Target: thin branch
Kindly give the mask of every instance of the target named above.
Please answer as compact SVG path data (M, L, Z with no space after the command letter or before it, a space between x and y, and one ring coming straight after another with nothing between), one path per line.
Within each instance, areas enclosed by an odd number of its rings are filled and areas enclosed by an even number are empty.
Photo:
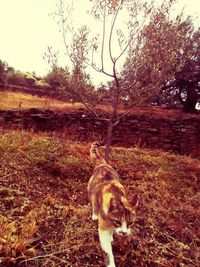
M65 24L64 26L65 19L63 13L63 1L61 0L61 19L62 29L62 33L64 44L67 54L69 58L73 64L75 63L70 55L68 48L68 47L65 34ZM68 29L69 31L69 26Z
M110 77L114 78L114 75L111 74L104 70L104 54L105 38L105 28L106 12L106 2L105 4L103 16L103 29L102 36L103 34L102 38L102 42L101 57L101 63L102 65L101 72Z
M103 13L101 8L97 0L95 0L97 6L102 16L103 16Z
M110 74L107 72L103 70L100 71L110 77L114 78L114 75Z
M109 39L109 51L110 57L112 62L114 63L115 61L112 55L112 51L111 47L112 39L113 31L116 21L118 14L122 4L122 0L121 1L115 14L114 17L111 28Z
M114 102L114 106L118 107L118 104L120 96L120 87L119 80L116 73L116 62L114 62L113 65L113 73L116 85L116 95L114 99L115 100ZM117 111L117 109L115 110ZM117 116L117 112L116 113Z
M94 49L95 51L94 46L92 50L91 60L91 64L93 67L94 63Z
M105 4L103 13L100 6L99 5L97 0L95 1L101 14L103 17L103 21L102 38L101 55L101 68L97 68L94 64L93 62L94 52L94 48L92 51L92 63L87 62L89 61L84 60L84 61L87 65L91 67L96 71L100 73L102 73L112 78L114 78L114 75L109 73L108 72L104 70L104 52L105 40L105 36L106 32L105 34L106 18L106 2Z
M147 97L143 99L132 108L128 111L120 116L119 119L119 120L124 117L131 113L134 109L144 102L149 99L157 93L155 92L152 93L152 94Z
M114 78L114 75L111 74L101 69L96 67L93 63L94 62L90 63L88 61L84 60L85 64L91 67L96 71L100 73L103 73L108 76Z
M124 48L119 55L115 60L116 63L123 54L124 54L131 42L133 38L140 30L144 24L146 20L146 16L145 18L140 26L137 30L137 31L132 34L129 40Z
M105 37L105 25L106 11L106 4L105 4L103 16L103 23L102 38L102 44L101 53L101 57L102 71L104 71L104 51Z
M94 108L92 108L90 104L87 104L87 99L83 98L85 97L79 92L77 91L74 93L78 94L81 99L81 100L83 104L86 108L87 109L93 113L97 118L98 116Z
M114 78L114 75L109 73L102 69L97 67L93 62L93 60L92 58L92 63L87 62L89 61L84 60L85 64L91 67L96 71L100 73L103 73L108 76ZM93 55L92 56L93 58Z
M87 104L87 99L85 99L83 95L79 92L77 90L76 94L77 93L81 99L82 103L86 108L88 110L93 114L94 114L97 119L104 121L108 121L110 120L105 118L101 118L97 115L99 114L95 111L95 107L94 109L90 104Z

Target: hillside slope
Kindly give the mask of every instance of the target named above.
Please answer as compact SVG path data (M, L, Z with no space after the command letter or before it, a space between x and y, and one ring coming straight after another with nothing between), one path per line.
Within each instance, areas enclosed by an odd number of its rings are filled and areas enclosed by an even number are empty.
M4 91L0 91L0 109L11 110L25 110L31 108L40 108L57 110L61 110L63 111L76 109L81 108L83 108L83 105L79 103L71 104L73 103L67 103L63 101L54 98L37 96L26 93L18 92Z
M91 221L91 208L88 204L87 191L87 183L93 169L88 154L90 144L73 143L60 138L53 138L47 135L21 131L0 132L0 156L1 160L0 175L0 266L53 266L91 266L96 267L104 266L104 258L100 248L97 233L97 224ZM136 193L140 194L140 200L137 212L137 219L131 238L125 241L119 238L115 238L114 245L114 252L117 266L124 267L165 267L199 266L200 256L200 160L150 150L114 148L112 152L111 163L117 170L127 190L129 197Z

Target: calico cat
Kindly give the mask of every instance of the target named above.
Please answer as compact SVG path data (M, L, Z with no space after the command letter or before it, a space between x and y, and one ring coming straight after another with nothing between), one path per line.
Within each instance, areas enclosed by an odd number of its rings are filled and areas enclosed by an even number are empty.
M98 220L98 228L99 238L101 245L103 251L107 254L109 263L108 262L108 267L115 267L115 263L113 254L112 249L113 234L115 233L122 236L128 236L131 232L130 226L134 223L135 217L135 209L139 200L137 194L133 199L133 203L129 203L126 197L125 190L123 186L120 182L119 177L117 173L100 155L98 151L99 143L92 143L90 150L90 156L93 163L95 167L94 168L93 174L90 179L88 185L88 194L90 202L92 206L93 213L92 214L92 220Z

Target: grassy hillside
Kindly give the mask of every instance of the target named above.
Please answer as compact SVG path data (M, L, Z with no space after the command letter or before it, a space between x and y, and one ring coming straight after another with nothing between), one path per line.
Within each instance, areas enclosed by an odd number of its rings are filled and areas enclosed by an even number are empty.
M17 110L34 108L49 109L60 111L65 111L76 110L80 108L85 108L84 104L78 103L71 103L63 101L53 98L46 97L36 96L29 94L17 92L5 91L0 91L0 109L9 110ZM112 109L111 108L109 104L105 104L101 105L97 105L97 108L105 111L108 112ZM121 108L121 111L123 111L123 108Z
M53 98L46 97L36 96L29 94L17 92L5 91L0 91L0 109L9 110L21 110L33 108L48 109L59 111L66 111L75 110L81 108L85 108L83 104L79 103L71 103L63 101ZM145 114L152 115L156 117L170 118L179 120L180 119L185 118L189 119L198 115L190 113L184 113L181 108L179 109L167 109L160 107L155 107L151 106L151 107L145 106L147 107L136 107L133 112L140 114ZM101 103L96 106L97 110L102 110L105 112L109 112L113 109L109 103ZM119 109L121 113L127 112L127 108L125 108L123 104L119 104Z
M69 142L65 140L43 134L35 134L28 132L1 132L0 139L0 156L1 160L0 173L0 266L43 266L47 267L62 266L91 266L96 267L104 266L104 258L99 243L97 233L97 224L91 221L91 208L88 203L86 186L93 168L90 162L88 152L90 144L82 144ZM113 245L117 266L124 267L160 267L199 266L200 256L200 161L182 156L177 156L157 151L133 149L114 148L112 152L111 163L117 169L130 197L137 192L141 196L137 213L137 220L133 230L133 234L127 241L116 237Z
M13 109L26 109L34 107L35 108L42 108L59 110L63 110L74 109L84 107L80 104L73 104L67 103L63 101L58 100L46 97L44 97L34 96L30 94L20 93L18 92L0 91L0 109L12 110Z

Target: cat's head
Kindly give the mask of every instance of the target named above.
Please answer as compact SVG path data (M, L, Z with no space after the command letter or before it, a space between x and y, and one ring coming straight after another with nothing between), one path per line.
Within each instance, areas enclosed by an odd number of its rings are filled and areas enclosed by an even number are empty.
M113 198L110 200L110 204L108 213L108 217L117 234L123 236L129 235L131 232L131 227L134 223L136 218L136 214L135 210L137 205L138 205L138 195L137 195L132 199L131 203L130 201L129 203L125 197L121 197L120 199L117 198Z

